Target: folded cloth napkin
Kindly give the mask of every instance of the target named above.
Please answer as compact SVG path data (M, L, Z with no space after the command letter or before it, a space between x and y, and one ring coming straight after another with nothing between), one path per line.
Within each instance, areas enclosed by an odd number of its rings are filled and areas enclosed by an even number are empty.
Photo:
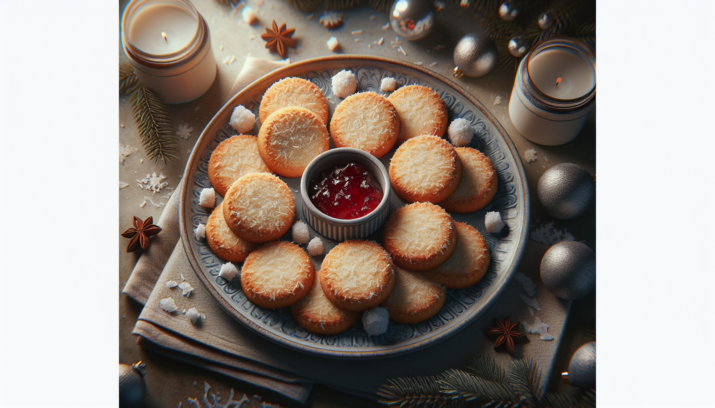
M502 320L508 316L514 321L521 320L532 324L534 320L521 297L526 293L513 279L493 305L480 317L459 332L434 345L400 356L371 359L335 359L302 353L270 341L239 323L221 309L193 271L178 235L178 193L174 193L159 220L161 228L176 228L173 252L167 257L169 234L165 235L167 242L143 253L124 291L132 298L146 302L133 333L140 336L139 344L158 353L274 391L301 403L305 402L314 383L319 383L353 395L375 399L378 388L389 378L412 376L436 375L449 368L462 368L474 355L490 354L504 368L513 360L507 353L495 353L492 342L482 334L493 325L494 317ZM549 378L571 303L556 298L540 282L538 267L546 246L531 242L527 246L520 270L537 284L535 297L541 309L535 314L549 326L549 333L556 339L542 342L537 335L529 335L530 342L518 346L515 358L530 357L540 365L545 382ZM187 281L195 290L187 297L182 296L180 288L167 288L166 283ZM195 325L181 312L193 307L207 317ZM180 309L171 315L160 308L159 301L171 297ZM265 65L249 59L246 64ZM165 268L159 268L165 260Z

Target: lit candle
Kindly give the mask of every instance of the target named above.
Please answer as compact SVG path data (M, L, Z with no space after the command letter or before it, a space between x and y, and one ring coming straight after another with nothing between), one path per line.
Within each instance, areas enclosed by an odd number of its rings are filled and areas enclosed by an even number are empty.
M576 99L587 95L595 86L595 71L593 65L588 59L571 49L563 47L556 47L539 53L529 60L528 71L529 77L536 88L546 95L554 99L567 100Z
M122 21L122 38L125 51L141 82L150 89L156 92L168 103L180 103L194 99L207 91L215 79L216 73L216 64L211 49L208 29L204 20L189 0L132 0L125 10Z

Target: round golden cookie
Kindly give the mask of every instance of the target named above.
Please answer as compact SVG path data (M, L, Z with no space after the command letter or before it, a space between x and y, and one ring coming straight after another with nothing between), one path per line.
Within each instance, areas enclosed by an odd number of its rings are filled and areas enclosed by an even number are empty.
M382 96L372 92L364 92L351 95L337 106L330 123L330 132L332 140L336 147L350 147L359 149L369 153L378 158L382 157L392 149L396 142L400 131L400 122L395 109L389 101Z
M285 107L296 106L304 108L309 110L316 114L326 126L328 124L329 110L327 99L316 85L305 79L292 77L280 80L269 87L263 96L259 110L259 119L262 124L273 113L278 110Z
M446 199L438 204L450 212L463 214L474 212L480 210L488 205L494 197L497 191L498 183L497 173L488 157L476 149L465 147L460 147L455 149L461 161L463 170L461 180L457 189Z
M216 192L222 196L224 196L232 184L239 178L245 175L253 173L271 173L271 170L266 165L260 156L257 145L257 137L246 135L236 135L221 142L212 153L209 162L208 173L209 179Z
M240 279L243 292L252 303L264 308L281 308L295 304L308 294L315 280L315 272L312 262L303 249L292 243L284 241L275 241L260 247L252 252L246 260L242 269Z
M444 102L436 92L429 88L418 85L409 85L401 88L391 94L388 99L396 109L401 123L400 135L398 139L398 145L403 143L409 139L422 135L428 134L443 137L447 129L448 123L448 113L447 108Z
M420 271L435 268L445 262L452 254L457 244L457 237L452 218L441 207L428 203L414 203L398 209L391 217L385 227L383 240L385 248L392 257L393 261L396 265L409 270Z
M261 157L269 168L279 175L287 177L300 177L307 166L315 157L329 149L329 135L325 125L317 115L306 109L297 107L286 107L278 110L271 114L261 126L258 137L258 150Z
M396 269L396 284L391 294L382 306L388 310L391 321L404 324L413 324L422 322L437 314L444 304L446 300L446 288L437 283L433 282L428 279L420 272L411 272L398 267Z
M324 294L320 284L319 273L317 271L313 286L309 292L302 300L291 306L291 314L293 318L300 326L313 333L329 335L340 333L350 328L360 317L360 313L341 309L332 304Z
M254 250L256 245L240 238L235 234L231 230L225 222L223 212L223 203L220 203L212 212L205 227L206 241L212 252L221 259L230 262L239 263L244 261L250 252Z
M444 263L436 268L427 271L421 272L424 276L435 282L439 283L450 289L459 289L469 287L481 280L487 272L490 262L490 256L488 246L483 236L474 228L467 224L459 222L454 222L457 233L457 246L451 257Z
M252 243L262 243L275 240L284 235L290 228L295 216L295 199L290 189L284 182L274 175L263 173L253 173L240 178L230 187L222 204L224 218L229 228L239 237Z
M458 188L462 175L462 163L454 148L447 141L435 136L419 136L408 141L398 148L390 162L389 175L393 189L400 197L409 202L427 202L438 203L446 199Z
M387 252L376 243L360 240L351 240L341 243L332 249L324 259L320 273L321 284L326 297L336 306L342 309L354 311L362 311L375 307L384 301L390 294L395 283L394 266Z

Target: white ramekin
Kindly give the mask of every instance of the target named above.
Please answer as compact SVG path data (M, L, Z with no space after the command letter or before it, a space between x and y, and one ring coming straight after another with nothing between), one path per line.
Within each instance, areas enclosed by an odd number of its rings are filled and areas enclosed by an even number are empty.
M302 209L306 222L320 234L329 239L340 241L365 238L374 232L384 224L389 216L391 188L389 175L383 164L376 158L370 154L361 150L352 148L336 148L323 153L316 157L306 168L301 178L300 189L303 204ZM359 162L366 166L382 189L383 197L380 203L371 213L359 218L347 220L331 217L323 213L311 202L308 190L309 181L322 171L337 165L343 165L352 162Z

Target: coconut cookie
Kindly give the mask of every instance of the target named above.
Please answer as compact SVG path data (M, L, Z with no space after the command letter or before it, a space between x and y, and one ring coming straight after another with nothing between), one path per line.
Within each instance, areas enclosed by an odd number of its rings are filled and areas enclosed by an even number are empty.
M428 279L420 272L411 272L398 267L396 268L396 284L389 298L381 305L388 310L390 318L393 322L405 324L413 324L425 321L435 315L443 306L446 300L446 290L443 286Z
M354 311L362 311L375 307L384 301L390 294L395 283L394 267L389 255L385 250L376 243L360 240L350 240L339 244L330 251L323 261L320 277L323 290L327 298L336 306L342 309Z
M364 92L350 96L337 106L330 123L331 136L336 147L350 147L359 149L367 152L378 158L389 152L395 144L399 135L400 125L396 110L387 99L375 93L369 92Z
M300 326L313 333L330 335L340 333L348 329L357 321L360 316L358 312L350 311L341 309L332 304L325 295L321 287L319 276L319 272L316 272L315 281L310 291L302 300L291 306L291 314L293 318Z
M284 235L290 228L295 215L295 204L294 197L289 187L277 177L266 173L254 173L242 177L235 182L228 191L223 202L223 216L228 226L234 234L243 239L255 243L262 243L275 240Z
M443 137L447 128L448 122L448 114L446 106L444 102L435 91L423 86L417 85L409 85L401 88L390 95L388 99L393 105L397 111L400 119L401 125L400 135L398 139L398 144L402 144L409 139L422 135L428 134Z
M213 152L209 161L208 173L209 179L216 192L224 197L229 188L238 178L251 173L271 173L271 170L266 165L260 156L257 145L257 137L245 135L236 135L221 142Z
M498 183L497 173L494 168L489 158L482 153L475 149L471 148L460 147L455 149L461 161L463 170L461 180L456 190L446 199L438 204L448 211L461 214L474 212L480 210L488 205L494 197L497 191Z
M264 308L280 308L292 305L299 301L308 294L315 280L315 271L313 265L308 256L299 246L285 241L276 241L260 247L251 253L247 258L241 273L241 285L243 292L252 303Z
M434 269L422 272L423 275L433 281L441 284L450 289L459 289L468 287L476 283L482 279L488 270L490 262L490 256L487 244L483 236L473 227L465 223L455 222L457 234L457 245L453 254L446 262Z
M269 116L263 124L259 132L258 141L258 150L261 157L270 169L280 175L293 178L300 177L307 166L315 157L329 149L329 135L325 125L317 115L306 109L297 107L281 108Z
M421 136L409 140L397 149L390 163L389 175L393 189L400 197L409 202L426 202L439 203L451 195L458 188L462 175L462 163L455 149L447 141L435 136Z
M231 230L225 222L223 212L223 203L220 203L213 211L209 218L205 228L206 241L213 253L220 258L225 261L238 263L243 262L251 251L255 249L256 245L240 238L235 234Z
M259 110L259 119L262 124L271 114L280 109L286 107L295 106L304 108L316 114L326 126L328 124L329 110L327 100L318 87L310 81L300 78L285 78L275 83L267 90L263 96Z
M435 268L445 262L452 255L457 243L457 236L452 219L441 207L428 203L414 203L401 208L392 215L385 227L384 234L384 246L396 265L409 270L420 271Z

